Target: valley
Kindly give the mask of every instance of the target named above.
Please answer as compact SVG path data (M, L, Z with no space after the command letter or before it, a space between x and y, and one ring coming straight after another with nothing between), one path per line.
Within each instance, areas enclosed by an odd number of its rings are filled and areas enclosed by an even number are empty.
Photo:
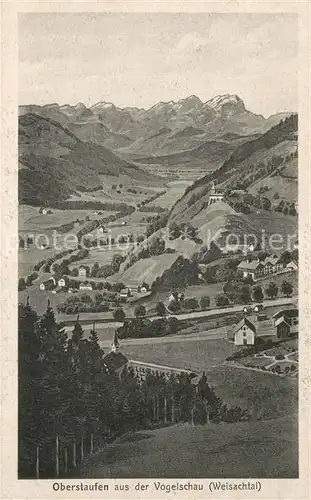
M137 384L141 384L148 370L157 378L193 374L192 389L201 377L207 377L208 383L233 410L230 431L220 415L218 423L191 426L183 420L150 418L144 420L144 427L130 431L134 442L127 443L125 434L81 467L81 477L109 477L122 472L124 477L152 477L152 467L157 467L158 476L182 477L187 471L176 461L166 469L159 467L159 455L148 456L143 471L135 460L143 454L140 441L147 439L151 449L160 450L167 439L172 451L176 432L184 432L183 443L190 462L198 453L198 440L206 439L213 444L212 449L200 449L214 464L190 470L193 477L217 477L217 467L223 467L232 477L249 476L260 470L265 477L297 477L295 458L297 440L298 308L298 173L297 114L288 113L264 117L248 111L238 96L225 94L203 102L195 96L175 102L159 103L147 110L138 108L119 108L110 103L100 102L88 108L84 104L70 105L21 106L19 121L19 213L18 286L19 302L42 316L49 306L71 342L76 325L82 328L83 341L96 330L96 341L103 357L123 355L125 372L132 369ZM233 474L226 457L237 457L236 442L240 452L249 457ZM271 449L281 454L284 465L271 467ZM172 460L171 451L164 457L168 465ZM267 466L260 469L257 453ZM244 432L249 438L248 444L241 436ZM223 432L232 442L219 437Z

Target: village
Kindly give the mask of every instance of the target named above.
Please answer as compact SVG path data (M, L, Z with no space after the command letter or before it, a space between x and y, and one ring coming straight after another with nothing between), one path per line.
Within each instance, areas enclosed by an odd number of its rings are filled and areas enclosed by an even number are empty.
M84 214L86 222L74 225L84 235L87 248L75 247L40 261L34 276L26 281L22 296L30 298L33 292L43 304L47 299L54 305L59 317L68 331L78 315L85 328L90 328L93 323L100 325L99 338L104 348L111 349L106 360L120 371L125 366L131 366L142 377L149 371L166 375L173 373L192 373L194 381L209 365L204 363L191 369L191 357L186 349L182 358L173 359L164 352L160 356L158 340L164 346L172 340L181 342L184 336L183 331L192 327L196 329L195 334L188 336L189 348L198 338L203 352L209 349L209 340L226 343L225 355L221 362L238 364L242 368L268 371L274 374L292 376L297 375L298 361L297 355L298 315L297 303L298 243L297 239L290 251L264 252L253 244L235 245L226 244L211 248L212 256L207 264L203 263L205 258L193 261L193 284L186 286L180 285L173 280L162 289L158 284L168 265L174 267L180 258L169 237L166 241L164 254L140 259L127 269L124 264L131 253L148 238L148 224L156 224L161 215L134 211L127 216L122 213L108 216L101 211L89 211ZM208 205L223 207L225 192L212 183ZM133 322L133 332L125 334L138 338L121 339L118 331L124 322ZM146 360L139 349L137 342L149 337L151 342ZM50 217L55 214L47 208L41 207L39 211L40 216ZM287 341L296 345L285 357L283 351ZM277 355L281 352L283 359L272 359L269 355L272 346ZM96 229L99 236L99 248L92 245ZM134 328L137 321L144 322L144 333L140 333L141 325ZM238 355L241 347L251 350L243 356ZM208 322L211 317L214 324L205 328L204 319ZM162 322L156 334L154 325ZM110 340L112 334L115 339L112 349ZM50 250L45 247L41 247L42 254ZM173 319L176 323L172 331L171 325ZM156 347L157 356L151 355ZM236 195L239 190L230 190ZM66 226L71 225L66 218Z

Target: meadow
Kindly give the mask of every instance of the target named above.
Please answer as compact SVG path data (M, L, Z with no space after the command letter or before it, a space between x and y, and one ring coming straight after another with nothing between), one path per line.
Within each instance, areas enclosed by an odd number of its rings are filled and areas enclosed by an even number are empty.
M136 262L130 267L123 272L116 275L118 280L123 282L126 284L135 286L136 285L140 285L144 282L146 282L150 285L154 282L156 278L162 276L163 272L167 269L171 267L174 262L175 262L179 255L177 252L172 254L164 254L140 260Z
M298 478L298 418L296 414L272 420L253 422L224 423L192 426L188 423L141 431L126 434L86 461L79 472L79 477L90 478L189 478ZM179 484L186 484L189 480L180 480Z
M19 232L34 232L36 233L41 232L46 229L53 229L63 225L68 224L78 219L83 221L88 215L91 220L98 218L98 215L94 214L94 210L87 210L67 209L65 210L53 209L51 214L39 214L39 207L34 207L26 205L20 205L18 214ZM115 211L101 211L100 217L106 217L115 214Z
M192 184L192 180L188 181L184 180L180 180L176 181L170 182L167 185L167 192L159 197L155 200L150 203L151 206L159 206L163 208L169 209L173 206L175 202L179 200L182 195L184 194L185 190L188 186Z
M184 341L180 339L178 342L173 342L165 341L164 337L160 343L149 344L132 345L122 342L122 352L130 359L141 361L151 362L173 367L189 369L195 372L200 373L205 370L206 371L219 364L224 362L227 356L232 355L236 350L235 346L224 339L210 339L198 340L195 338Z

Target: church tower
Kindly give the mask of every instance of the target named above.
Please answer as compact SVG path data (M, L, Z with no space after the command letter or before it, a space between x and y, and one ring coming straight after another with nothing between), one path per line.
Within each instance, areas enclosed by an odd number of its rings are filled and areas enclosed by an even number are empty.
M118 349L120 344L119 343L117 333L115 332L113 341L111 345L111 352L116 352Z

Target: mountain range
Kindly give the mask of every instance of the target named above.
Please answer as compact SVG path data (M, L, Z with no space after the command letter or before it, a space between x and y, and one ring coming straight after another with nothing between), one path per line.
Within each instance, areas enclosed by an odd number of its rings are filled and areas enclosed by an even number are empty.
M174 155L184 151L196 150L202 145L209 142L220 143L220 150L224 148L223 144L229 144L230 153L235 147L236 142L242 142L250 135L263 133L291 113L282 113L274 115L267 118L247 110L241 98L236 95L224 95L215 97L203 103L198 97L194 95L175 102L160 102L148 109L133 107L120 108L109 102L102 101L90 107L80 102L74 106L68 105L50 104L42 106L34 105L19 106L19 115L33 113L56 121L70 130L82 141L91 142L107 147L127 159L143 159L156 157L158 163L162 163L162 156Z
M133 107L120 108L111 103L103 101L89 107L80 102L76 106L55 104L37 105L24 105L19 107L19 134L20 200L25 203L40 204L44 200L64 199L77 191L89 191L100 189L103 176L126 176L132 183L138 180L147 184L165 184L155 174L164 175L191 170L195 178L222 168L242 149L257 141L272 128L288 117L291 113L280 113L266 118L247 110L241 98L235 95L221 95L204 102L194 95L178 101L160 102L148 109Z

